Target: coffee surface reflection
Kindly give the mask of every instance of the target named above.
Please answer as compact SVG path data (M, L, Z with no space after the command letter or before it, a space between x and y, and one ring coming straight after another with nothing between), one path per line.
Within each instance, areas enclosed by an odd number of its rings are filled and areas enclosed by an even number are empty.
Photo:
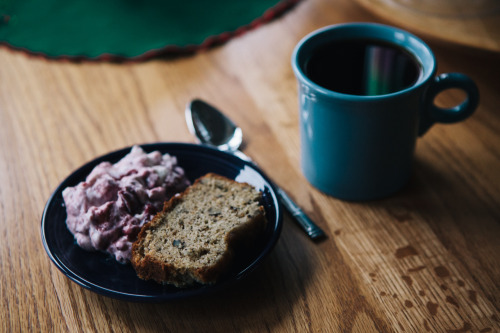
M420 76L421 68L419 63L412 55L401 48L377 41L367 39L363 40L335 41L317 47L305 65L305 73L313 82L329 90L345 94L370 96L387 94L403 90L415 84Z

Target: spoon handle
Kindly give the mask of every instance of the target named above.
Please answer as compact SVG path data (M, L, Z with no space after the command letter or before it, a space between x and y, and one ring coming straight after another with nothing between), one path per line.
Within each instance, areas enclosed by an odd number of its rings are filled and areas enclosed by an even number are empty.
M307 234L313 240L321 238L325 236L324 231L315 224L295 202L280 188L275 184L275 186L278 198L280 201L294 218L301 227ZM256 164L249 156L238 150L231 152L235 155L242 159L251 163Z
M277 187L277 194L281 202L287 209L296 220L302 228L308 235L312 239L317 239L325 236L325 234L302 210L281 188Z
M324 231L315 224L295 202L280 188L274 183L278 198L280 201L294 218L301 227L307 234L313 240L321 238L325 236ZM232 152L233 154L244 160L256 165L255 163L249 156L238 150Z

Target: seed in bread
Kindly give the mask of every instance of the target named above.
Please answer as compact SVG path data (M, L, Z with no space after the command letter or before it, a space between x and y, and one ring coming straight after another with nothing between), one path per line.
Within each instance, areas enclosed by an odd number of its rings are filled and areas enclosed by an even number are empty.
M154 280L161 283L185 287L198 283L203 284L213 284L227 270L234 258L237 248L250 246L264 229L266 224L264 209L260 204L262 194L250 185L239 182L211 173L200 178L186 190L168 201L161 212L142 228L137 240L133 245L131 262L139 277L146 280Z

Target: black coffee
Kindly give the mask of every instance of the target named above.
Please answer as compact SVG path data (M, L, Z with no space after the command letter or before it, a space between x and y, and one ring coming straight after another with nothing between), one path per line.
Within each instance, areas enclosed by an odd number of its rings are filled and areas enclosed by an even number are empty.
M389 44L371 40L354 40L350 41L337 41L318 47L305 65L305 74L315 83L327 89L341 93L355 95L382 95L402 90L415 84L421 72L421 67L414 57L403 49Z

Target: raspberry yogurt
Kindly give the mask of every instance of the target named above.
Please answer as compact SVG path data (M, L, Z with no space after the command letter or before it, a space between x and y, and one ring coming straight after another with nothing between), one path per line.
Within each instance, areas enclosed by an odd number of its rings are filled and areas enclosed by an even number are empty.
M68 187L62 193L66 208L67 216L66 224L79 246L88 251L98 250L109 253L114 256L117 261L124 264L130 261L132 244L136 239L141 227L153 217L157 212L162 210L164 202L185 189L190 184L184 173L183 169L177 165L177 158L168 154L162 155L158 150L147 154L138 146L134 146L129 153L117 163L103 162L96 166L83 182L74 187Z

